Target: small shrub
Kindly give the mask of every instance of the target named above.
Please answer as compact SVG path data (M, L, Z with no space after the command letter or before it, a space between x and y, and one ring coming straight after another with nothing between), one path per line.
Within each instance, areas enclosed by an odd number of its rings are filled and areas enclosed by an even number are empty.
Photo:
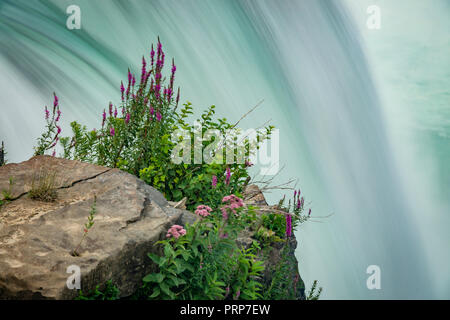
M100 285L97 285L95 289L91 292L86 295L83 294L82 290L79 290L79 296L74 300L117 300L119 299L119 295L120 293L117 287L113 284L111 280L108 280L105 284L101 292L100 289Z
M55 187L56 185L56 172L51 172L44 170L40 170L39 174L34 174L32 179L31 188L28 194L31 199L39 201L52 202L57 199L57 192Z
M3 202L10 201L12 200L12 189L14 185L14 180L11 176L9 179L9 185L8 190L2 190Z
M79 256L79 252L78 251L83 241L87 235L89 231L94 224L94 219L96 212L96 205L97 199L95 194L93 203L91 207L90 214L89 214L87 223L84 225L83 234L83 235L80 241L72 253L72 256Z
M191 226L187 224L186 229L179 229L177 225L169 230L167 239L158 242L164 248L164 255L149 254L149 258L158 266L158 272L152 273L144 277L143 294L149 299L249 299L257 299L261 297L261 284L257 281L262 275L263 268L262 262L257 259L256 253L260 248L256 241L249 249L240 248L236 243L236 238L246 225L242 222L247 219L247 209L235 206L227 207L234 198L238 202L237 197L225 197L223 210L215 210L201 205L197 212L202 218ZM227 209L228 214L224 214Z
M314 281L311 288L309 293L307 297L305 298L308 300L319 300L319 298L322 292L323 288L321 287L317 288L318 282L319 281L315 280Z

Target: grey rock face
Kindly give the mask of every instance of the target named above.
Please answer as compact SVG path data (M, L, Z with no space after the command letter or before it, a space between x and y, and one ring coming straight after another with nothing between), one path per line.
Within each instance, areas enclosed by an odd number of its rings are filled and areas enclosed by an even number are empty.
M77 290L69 290L65 284L71 274L67 273L68 267L74 265L79 267L81 272L81 289L85 292L92 290L97 285L111 279L120 291L121 296L131 295L142 283L141 278L152 271L151 261L146 253L158 251L155 242L163 238L171 225L183 223L182 219L191 221L187 213L182 210L172 208L160 192L131 175L116 169L111 169L89 164L46 156L39 156L18 164L9 164L0 168L0 191L11 189L11 200L0 208L0 299L71 299L77 296ZM31 188L32 175L43 171L56 174L55 185L57 199L53 202L43 202L30 199L27 195ZM83 236L84 227L94 201L94 194L97 198L95 221L78 251L80 256L76 257L71 254ZM11 188L9 182L10 178L14 180Z

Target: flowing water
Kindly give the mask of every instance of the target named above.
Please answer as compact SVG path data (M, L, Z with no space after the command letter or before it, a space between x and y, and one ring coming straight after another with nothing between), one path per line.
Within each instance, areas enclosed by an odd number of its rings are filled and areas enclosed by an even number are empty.
M258 127L269 119L280 129L280 162L285 168L274 181L280 183L295 175L313 213L318 216L334 215L317 223L306 223L299 228L297 254L301 274L309 287L315 278L324 288L323 298L450 298L449 260L449 189L450 175L448 163L450 153L449 75L448 4L440 0L433 0L434 6L425 11L420 1L398 2L377 1L388 17L418 20L429 33L416 38L417 24L410 28L387 21L378 34L369 34L365 27L367 1L284 0L248 1L191 0L179 1L0 1L0 138L6 141L9 161L22 161L31 155L33 146L44 125L43 106L51 104L53 90L60 96L65 131L71 121L77 119L91 127L99 126L102 111L110 101L119 102L119 86L129 67L138 73L142 54L148 55L151 44L159 35L169 57L176 57L177 80L182 89L182 100L192 102L199 110L215 103L220 115L235 120L263 98L265 103L242 122L245 127ZM81 9L81 30L66 29L66 7L76 3ZM367 290L366 267L377 264L381 270L381 290ZM282 191L273 191L266 197L274 203L282 196ZM418 70L412 81L406 72L412 67ZM417 66L426 53L427 67ZM406 98L407 93L414 90L421 92Z

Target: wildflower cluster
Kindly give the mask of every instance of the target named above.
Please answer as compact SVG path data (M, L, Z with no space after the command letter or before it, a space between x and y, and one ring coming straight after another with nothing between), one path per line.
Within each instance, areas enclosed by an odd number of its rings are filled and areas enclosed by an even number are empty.
M51 116L47 106L45 106L44 111L44 115L46 123L46 132L42 134L38 141L38 145L35 149L35 155L43 154L47 151L53 149L52 154L54 157L56 153L55 147L60 139L61 128L59 122L61 118L61 113L59 105L59 100L58 96L54 93L54 97L52 109Z
M199 205L196 210L195 213L196 214L199 216L204 217L206 217L210 215L212 210L209 206L203 205Z
M72 136L61 137L59 98L54 94L53 109L45 108L46 132L39 138L35 153L39 155L51 152L55 156L58 143L62 150L62 157L120 169L137 176L163 193L167 200L176 201L187 198L186 207L202 218L191 225L171 225L164 240L157 242L164 250L163 256L149 254L150 259L158 266L157 272L147 275L143 280L142 295L149 299L262 299L263 286L260 281L264 267L258 255L261 251L260 244L274 240L287 242L297 224L308 218L301 215L304 207L304 198L296 190L292 204L279 208L290 214L284 215L277 213L257 217L254 208L245 206L241 195L250 178L248 171L253 165L248 159L265 139L269 139L274 127L269 126L257 131L254 140L247 138L241 142L245 152L220 147L211 151L214 162L178 162L172 161L175 155L191 157L196 151L192 148L186 151L177 149L177 143L183 138L175 135L180 129L188 133L189 141L199 142L204 149L214 141L214 137L208 138L207 131L213 130L226 137L228 132L236 127L225 119L215 119L215 106L211 106L195 121L199 126L189 124L187 120L194 113L191 103L187 101L179 110L180 90L174 86L177 67L172 59L169 72L165 73L164 69L168 64L159 38L156 47L152 46L148 55L143 57L139 72L128 71L126 81L120 81L120 99L118 103L109 102L106 108L99 112L99 129L90 130L76 122L71 122ZM237 244L238 235L248 227L260 227L256 232L253 244L245 248ZM78 250L93 224L95 209L95 200L81 240L72 255L78 255ZM230 154L236 159L244 157L245 161L223 162Z
M223 219L227 220L228 218L228 212L231 211L234 215L238 215L236 209L240 208L244 206L243 200L235 195L233 193L232 195L226 196L222 199L222 202L227 204L221 207L221 210Z
M167 233L168 239L158 242L164 247L164 256L148 255L159 267L159 271L148 275L144 279L143 296L151 299L257 299L261 297L262 286L258 281L262 275L263 268L262 263L256 256L256 252L260 250L257 242L247 249L238 246L236 240L239 234L243 230L248 213L239 214L233 219L224 220L219 213L221 208L214 209L206 205L199 205L194 213L203 218L191 225L187 224L183 230L181 226L173 225ZM244 207L242 199L233 194L222 198L228 210L236 210Z
M175 88L175 78L177 67L173 58L166 75L167 60L161 43L158 38L157 47L152 46L148 56L143 56L139 74L128 70L127 80L120 83L120 101L116 104L109 102L107 107L101 113L100 129L89 129L75 121L70 124L72 132L72 136L60 137L61 129L59 123L61 116L58 98L55 94L52 112L46 107L44 111L47 123L46 131L38 141L36 155L46 154L50 149L55 156L58 143L62 150L61 156L67 159L78 160L121 169L137 176L163 193L168 200L179 201L187 196L187 208L193 210L200 204L205 203L211 206L220 204L223 194L241 193L249 176L247 170L252 165L248 159L261 142L269 138L274 126L269 126L259 130L254 140L246 139L242 143L246 151L246 163L225 164L219 161L212 164L200 163L175 163L171 160L178 142L175 133L180 130L189 132L193 140L200 136L204 147L212 143L214 138L204 138L203 134L209 130L216 130L224 137L230 129L238 129L224 118L214 120L215 106L210 106L195 123L200 123L201 132L197 132L197 128L186 121L193 113L193 108L188 101L179 111L180 90ZM216 151L215 157L220 160L231 151L222 148ZM234 156L238 158L237 149L232 151ZM204 181L211 181L210 189Z
M185 235L186 233L186 231L182 226L178 225L173 225L168 231L166 237L168 238L172 237L176 239L177 239L181 236Z

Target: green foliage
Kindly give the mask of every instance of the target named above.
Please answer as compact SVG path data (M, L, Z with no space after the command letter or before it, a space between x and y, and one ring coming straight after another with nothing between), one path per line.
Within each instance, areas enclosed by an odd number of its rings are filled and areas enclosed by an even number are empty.
M38 174L34 174L32 179L31 188L28 194L31 199L40 201L51 202L56 200L57 196L56 187L55 189L56 181L56 172L51 172L44 170L40 170Z
M8 190L2 190L2 192L1 192L3 197L2 202L6 202L12 200L12 189L14 185L14 180L11 176L9 179L9 185Z
M74 300L118 300L120 292L116 286L114 286L111 280L108 280L105 284L101 292L100 289L100 285L97 285L95 289L91 292L86 295L83 294L82 290L79 290L79 296Z
M94 224L94 219L96 212L96 208L97 198L95 194L93 203L91 207L90 213L88 217L88 222L84 225L83 234L82 238L81 239L76 248L73 250L72 255L75 256L79 256L78 248L79 249L81 245L81 244Z
M247 139L232 142L239 145L242 149L230 147L230 143L224 144L225 138L231 139L229 129L237 129L224 118L216 120L212 119L215 113L215 106L212 106L203 113L200 119L195 120L195 125L191 125L186 122L186 118L192 113L192 106L188 101L177 115L170 134L184 132L185 136L179 136L178 140L172 142L168 137L162 137L162 142L167 147L150 161L151 165L140 171L140 178L159 190L171 201L179 201L186 196L188 209L192 209L201 204L218 207L224 194L240 194L249 178L247 170L250 163L243 161L230 161L226 157L228 152L228 158L238 159L242 150L245 152L243 156L246 160L256 149L259 143L268 138L273 130L272 125L258 132L254 141ZM196 146L200 146L199 150L211 149L211 158L206 162L202 156L195 156ZM189 146L189 155L185 155L181 149L177 155L176 143L185 143ZM173 154L190 159L186 162L176 163L172 160ZM231 175L227 181L227 168ZM208 135L212 132L217 132L216 136ZM213 187L213 179L218 181ZM186 137L190 137L186 143Z
M282 238L285 236L286 228L286 219L284 215L280 214L279 214L269 213L271 214L266 214L262 216L262 226L266 228L273 231L277 237Z
M229 219L224 221L218 212L200 220L192 225L186 225L186 234L177 238L170 238L159 242L163 249L163 256L149 254L149 258L158 266L158 271L144 277L144 294L149 299L192 299L196 300L213 299L257 299L261 297L261 284L257 281L261 276L263 269L262 262L257 259L256 251L260 249L256 242L248 249L238 247L236 243L236 237L243 228L242 221L246 219L246 214L242 209L238 215L230 215Z
M305 298L308 300L319 300L319 298L322 292L323 288L321 287L320 286L317 290L318 281L316 280L314 280L314 281L311 288L309 293L307 297Z
M72 133L66 137L60 137L61 129L59 125L61 114L58 97L54 97L52 116L45 108L46 128L35 148L35 155L42 155L51 150L55 156L57 145L62 150L61 157L120 169L137 176L163 193L167 200L178 201L187 198L186 207L192 211L199 205L207 205L215 209L210 215L191 225L186 226L186 233L176 238L172 237L158 242L163 255L149 254L157 270L143 278L144 285L135 297L153 299L263 299L260 277L264 268L257 255L263 250L259 246L285 240L286 224L284 215L272 213L259 218L253 207L234 209L221 207L224 196L234 195L240 197L250 179L248 169L252 165L249 161L266 139L270 139L274 127L270 126L257 130L253 135L245 136L237 126L239 122L232 124L225 118L215 118L215 106L211 106L192 124L187 123L194 114L193 105L189 101L178 110L179 94L173 99L175 68L173 60L171 76L163 76L164 54L158 39L157 53L152 50L150 64L143 58L142 73L139 82L128 70L128 85L121 85L121 101L118 105L109 104L108 110L103 111L100 129L90 130L85 126L75 121L70 124ZM309 218L302 214L304 201L298 206L299 199L294 196L293 205L280 203L279 211L293 212L293 228ZM256 231L256 240L250 248L240 248L235 240L244 229ZM35 188L36 199L50 198L54 181L46 179ZM94 223L95 199L83 235L72 255L77 256L79 247ZM110 297L114 291L99 292L98 287L93 294L94 298ZM275 281L270 292L273 297L278 296L275 291L280 287ZM284 272L280 266L279 276Z
M52 112L51 117L46 105L45 110L46 129L45 131L38 140L38 144L35 148L35 155L44 155L46 151L47 151L55 147L59 139L59 134L61 133L61 129L58 123L60 119L61 113L59 106L59 102L58 98L54 92L54 100Z
M292 274L291 266L295 265L295 258L289 255L289 243L286 243L282 250L280 254L280 259L276 266L271 270L272 278L271 282L263 290L264 294L263 299L266 300L293 300L297 299L297 284L293 283L292 279L288 275Z
M71 123L72 137L59 137L61 130L58 123L61 113L57 96L55 98L52 117L46 107L46 130L38 140L35 154L43 154L53 148L54 155L58 144L62 147L62 156L67 159L79 160L113 168L119 168L139 177L163 193L168 200L177 201L187 197L187 209L194 209L198 204L219 205L223 194L240 194L249 178L247 169L251 164L247 161L265 139L269 139L274 127L270 126L257 130L254 137L244 136L242 131L225 119L215 119L215 106L209 107L193 125L188 123L189 118L193 113L193 106L188 102L178 111L178 97L173 99L175 66L173 62L171 77L163 78L164 54L158 40L157 63L149 65L144 61L140 83L135 83L134 75L129 71L127 88L122 87L122 99L118 107L110 103L108 110L103 110L101 130L90 130L75 121ZM189 144L185 153L177 148L184 143ZM183 162L174 161L174 157L183 155ZM212 186L213 177L217 178L217 185ZM231 171L231 178L227 178L227 169ZM210 157L207 162L203 156Z

